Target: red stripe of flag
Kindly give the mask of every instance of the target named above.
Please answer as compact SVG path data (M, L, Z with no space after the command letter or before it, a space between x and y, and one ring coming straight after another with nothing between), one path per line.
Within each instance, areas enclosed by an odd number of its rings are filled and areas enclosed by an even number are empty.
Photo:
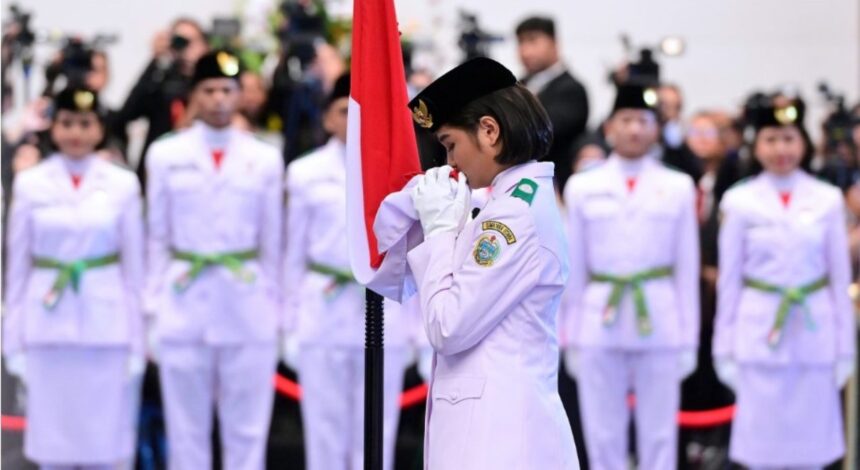
M354 5L351 86L351 98L360 105L360 141L362 180L364 199L364 221L369 246L370 264L373 268L378 268L382 260L373 231L373 223L382 200L389 194L403 188L410 178L420 172L420 166L411 115L407 107L408 99L400 39L393 0L355 0Z

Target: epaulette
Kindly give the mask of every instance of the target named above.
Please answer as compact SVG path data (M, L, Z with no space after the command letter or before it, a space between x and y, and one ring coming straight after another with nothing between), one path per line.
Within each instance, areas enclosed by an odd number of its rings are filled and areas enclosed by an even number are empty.
M511 195L513 197L518 198L526 202L530 207L538 189L538 184L534 181L527 178L522 178L517 184Z

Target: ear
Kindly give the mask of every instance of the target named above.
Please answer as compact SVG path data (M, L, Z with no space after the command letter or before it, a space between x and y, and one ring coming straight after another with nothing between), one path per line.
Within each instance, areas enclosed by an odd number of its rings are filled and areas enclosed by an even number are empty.
M478 126L478 132L483 140L490 146L493 147L500 143L500 127L495 118L488 116L482 116L479 121Z
M610 147L614 146L615 122L614 116L606 120L602 125L605 140L610 146Z

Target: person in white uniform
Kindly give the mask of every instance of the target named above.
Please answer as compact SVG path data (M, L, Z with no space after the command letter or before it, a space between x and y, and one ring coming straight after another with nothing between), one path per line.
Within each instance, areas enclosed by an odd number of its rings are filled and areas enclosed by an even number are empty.
M147 157L148 247L148 313L152 314L154 348L157 352L166 418L169 467L173 470L209 469L212 464L211 436L214 404L217 408L224 466L228 470L259 470L265 466L265 451L274 398L272 378L276 370L279 330L282 325L279 296L283 205L283 167L279 151L230 125L239 103L239 59L226 51L214 51L199 60L194 73L192 99L200 113L192 127L154 142Z
M134 174L97 157L96 149L104 137L103 111L95 92L84 88L69 88L57 94L50 132L57 151L36 167L17 175L12 197L7 240L6 302L3 321L3 348L8 368L25 382L27 395L25 455L44 469L111 469L133 458L139 378L145 366L140 298L143 281L143 217L140 187Z
M681 380L695 370L699 335L699 249L694 183L688 176L663 166L655 156L658 152L657 91L637 85L624 85L619 88L607 129L614 150L604 165L573 176L565 188L564 201L567 211L571 271L566 300L564 333L567 343L565 362L568 372L577 379L588 459L592 468L607 470L628 469L628 427L631 413L627 394L635 392L636 401L634 409L639 467L645 469L674 469L677 465L677 413L680 407Z
M805 106L801 100L778 96L766 97L752 116L756 134L751 148L760 173L733 186L722 199L719 256L718 305L713 352L718 377L735 391L737 407L729 450L731 459L753 469L817 469L834 462L846 451L839 392L853 372L856 358L856 328L848 288L851 276L843 198L839 189L817 180L806 172L813 150L802 124Z
M337 80L325 106L322 125L331 136L326 145L292 162L287 169L287 221L285 230L286 248L283 272L284 308L290 333L284 348L288 361L295 364L303 391L301 407L308 470L346 470L363 468L364 418L364 355L365 289L354 280L349 268L346 210L346 133L350 75L345 73ZM385 346L383 440L383 465L392 470L399 415L399 398L402 390L404 369L409 357L410 324L415 322L396 302L385 300Z

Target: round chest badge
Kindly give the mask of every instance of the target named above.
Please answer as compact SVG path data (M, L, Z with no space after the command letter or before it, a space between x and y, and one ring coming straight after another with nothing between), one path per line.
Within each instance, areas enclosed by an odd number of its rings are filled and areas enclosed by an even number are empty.
M479 265L487 267L492 266L499 255L501 250L500 244L495 235L489 234L483 234L478 240L474 249L474 256L475 260Z

